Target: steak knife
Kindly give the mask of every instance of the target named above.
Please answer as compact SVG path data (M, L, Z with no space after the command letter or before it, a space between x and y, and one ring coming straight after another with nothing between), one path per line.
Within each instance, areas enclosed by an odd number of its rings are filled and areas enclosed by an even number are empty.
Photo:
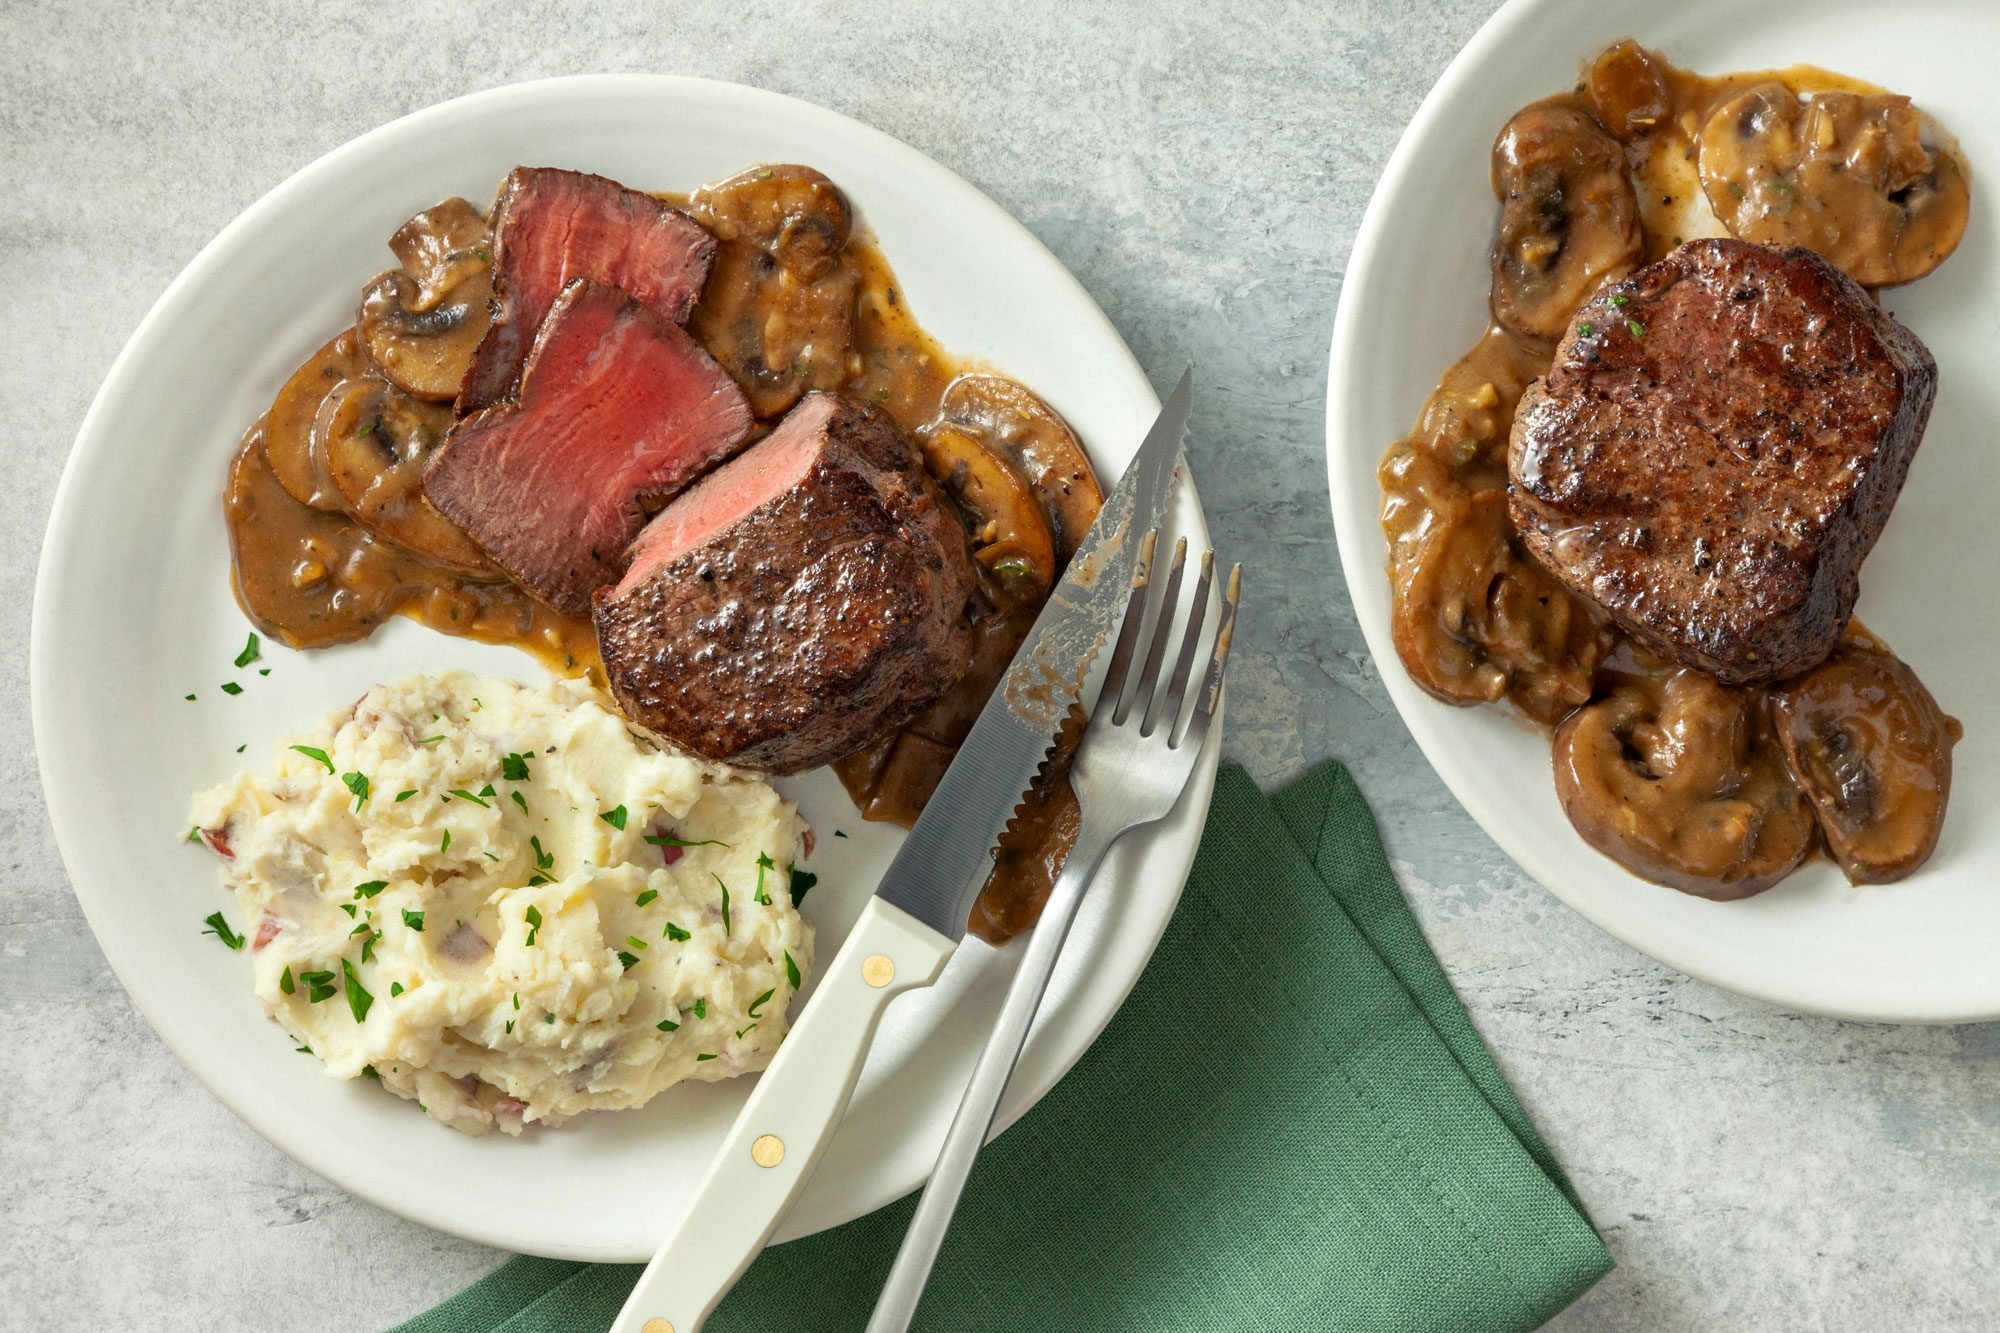
M678 1226L641 1275L612 1333L695 1333L757 1254L805 1185L846 1109L884 1009L896 995L934 983L965 933L971 908L992 867L991 852L1054 743L1058 727L1079 698L1089 664L1125 605L1139 537L1160 522L1177 467L1191 396L1191 370L1184 374L1093 524L963 745L768 1069L761 1075Z

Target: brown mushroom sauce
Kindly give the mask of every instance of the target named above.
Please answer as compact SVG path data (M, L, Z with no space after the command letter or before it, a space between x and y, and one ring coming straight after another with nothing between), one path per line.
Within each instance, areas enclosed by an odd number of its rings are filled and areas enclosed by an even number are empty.
M1076 436L1054 411L1024 387L954 359L918 326L886 261L868 237L855 234L849 204L835 185L810 167L777 165L752 169L684 196L661 194L718 234L717 260L688 328L743 386L761 420L776 419L810 388L835 389L879 404L919 443L929 468L958 503L981 580L969 615L977 648L967 674L912 723L835 766L865 818L913 824L1102 502L1098 482ZM453 423L449 403L489 319L490 253L484 217L467 201L451 198L411 218L389 242L400 264L362 289L355 326L338 334L288 378L269 411L246 433L231 463L224 498L237 600L259 630L297 649L362 640L389 616L404 615L442 632L524 648L553 670L602 679L591 621L551 611L510 582L421 495L421 469ZM1032 925L1074 840L1078 810L1067 780L1068 749L1060 749L1004 842L972 918L974 931L997 943Z
M1396 649L1413 679L1435 697L1460 705L1506 700L1552 730L1557 790L1569 819L1589 843L1643 877L1707 898L1741 898L1773 886L1808 856L1826 849L1854 883L1893 881L1914 871L1935 847L1949 792L1951 748L1960 733L1905 664L1856 624L1828 661L1792 681L1742 690L1644 654L1523 552L1506 511L1507 447L1520 393L1545 370L1576 309L1596 288L1698 236L1723 234L1813 248L1871 288L1916 279L1951 254L1969 210L1965 165L1954 142L1900 97L1814 67L1703 78L1627 40L1587 63L1574 90L1523 107L1495 138L1491 182L1501 209L1491 256L1491 328L1443 376L1409 436L1390 447L1380 467Z

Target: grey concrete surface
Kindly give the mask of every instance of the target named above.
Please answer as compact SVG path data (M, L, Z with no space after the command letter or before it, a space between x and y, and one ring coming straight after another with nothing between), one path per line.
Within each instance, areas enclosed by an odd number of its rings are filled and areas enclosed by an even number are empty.
M490 1268L501 1256L388 1216L303 1171L236 1122L158 1043L108 972L68 890L39 793L27 715L27 642L33 572L52 493L79 421L114 355L167 281L236 212L298 167L362 131L454 94L536 76L597 70L681 71L768 86L853 114L915 145L987 190L1055 249L1159 375L1191 352L1204 369L1191 453L1224 555L1256 570L1231 707L1229 752L1270 785L1331 754L1356 770L1432 939L1487 1040L1589 1202L1620 1267L1552 1326L1563 1330L1956 1329L2000 1321L2000 1027L1923 1030L1843 1024L1783 1013L1679 977L1595 931L1517 872L1445 793L1389 706L1338 579L1320 452L1326 340L1351 236L1383 162L1421 97L1494 0L1086 4L945 2L665 4L413 4L5 0L0 7L0 410L12 476L0 490L0 843L5 845L0 937L0 1328L376 1328L430 1305Z

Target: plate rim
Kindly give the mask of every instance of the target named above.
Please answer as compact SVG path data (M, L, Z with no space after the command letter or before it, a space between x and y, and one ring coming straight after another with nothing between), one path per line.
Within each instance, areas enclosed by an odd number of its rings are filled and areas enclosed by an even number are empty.
M1490 54L1513 39L1521 28L1552 17L1566 0L1505 0L1446 65L1398 139L1370 195L1345 266L1329 345L1324 437L1329 503L1343 577L1357 622L1391 703L1435 773L1474 822L1529 878L1592 925L1636 951L1697 980L1783 1009L1843 1020L1921 1025L2000 1020L2000 993L1956 1003L1946 996L1922 996L1894 1006L1844 1004L1825 995L1804 993L1714 967L1671 942L1642 941L1643 931L1626 929L1599 906L1600 898L1580 890L1548 846L1523 834L1495 794L1501 785L1456 759L1448 718L1460 711L1425 694L1402 667L1390 635L1386 610L1376 611L1386 549L1377 523L1356 534L1343 519L1356 512L1358 498L1342 475L1353 450L1372 447L1345 405L1370 392L1359 371L1365 333L1361 286L1352 276L1372 268L1394 222L1393 196L1402 196L1424 150L1438 132L1460 90L1487 66ZM1638 888L1659 889L1606 857L1603 869Z
M348 1193L433 1230L505 1250L600 1262L631 1262L634 1254L593 1245L553 1243L529 1234L533 1225L469 1224L430 1205L341 1178L339 1143L271 1124L249 1112L224 1074L230 1066L211 1067L197 1059L106 942L102 902L80 890L73 847L82 835L81 821L66 820L51 777L50 742L59 725L53 716L51 627L60 619L52 586L58 537L79 523L78 463L134 363L189 288L204 282L240 233L256 228L320 175L372 151L379 141L447 116L487 113L511 102L568 93L682 95L766 109L805 123L836 124L877 152L899 161L954 196L942 213L966 207L982 212L1047 262L1051 282L1065 285L1106 350L1107 366L1128 379L1155 415L1161 403L1141 363L1098 302L1057 255L1008 210L951 168L873 124L800 97L738 82L682 74L599 72L526 79L469 92L397 116L336 145L291 171L228 221L193 255L153 301L106 370L65 456L44 527L33 588L28 658L31 731L42 794L66 878L100 952L138 1013L179 1063L244 1125L302 1167ZM1134 967L1101 1010L1078 1014L1072 1039L1046 1062L1041 1076L1015 1080L996 1117L989 1141L1010 1128L1066 1076L1118 1014L1147 967L1177 907L1199 843L1199 823L1170 887L1154 879L1146 888L1164 902L1145 938L1122 931L1128 944L1143 944ZM772 1244L847 1223L922 1187L928 1172L912 1181L891 1181L851 1199L820 1224L796 1232L782 1225ZM1181 800L1207 810L1216 780L1222 732L1221 718ZM1208 537L1192 474L1183 464L1182 483L1192 513L1191 539Z

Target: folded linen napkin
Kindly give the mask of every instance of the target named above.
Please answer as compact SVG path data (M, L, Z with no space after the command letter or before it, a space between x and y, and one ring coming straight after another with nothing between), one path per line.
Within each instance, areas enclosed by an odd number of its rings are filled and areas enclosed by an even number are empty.
M981 1156L916 1323L920 1330L1375 1330L1503 1333L1537 1327L1585 1291L1612 1263L1562 1172L1500 1076L1401 896L1363 799L1343 767L1329 762L1267 799L1238 767L1224 767L1185 896L1150 965L1111 1026L1056 1089ZM843 1227L767 1250L708 1323L710 1333L862 1329L915 1204L908 1198ZM401 1326L401 1333L601 1333L620 1308L639 1268L518 1257L453 1299Z

